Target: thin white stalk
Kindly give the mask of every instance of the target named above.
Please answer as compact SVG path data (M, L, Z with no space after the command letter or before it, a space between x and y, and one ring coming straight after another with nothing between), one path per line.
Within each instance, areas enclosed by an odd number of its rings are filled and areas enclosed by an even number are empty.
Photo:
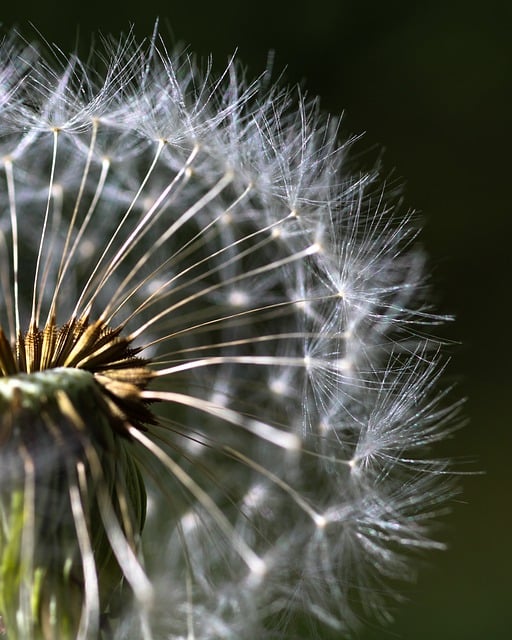
M267 423L244 416L238 412L203 399L191 395L172 392L146 390L141 392L141 397L150 401L157 400L178 404L192 408L217 418L228 423L242 428L246 431L283 449L291 451L298 451L301 447L301 440L296 434L280 430Z
M286 300L285 301L248 309L237 313L220 316L210 320L193 325L187 326L186 328L163 336L145 344L145 348L163 342L171 341L181 335L188 334L216 325L228 325L229 322L241 319L245 319L248 323L251 321L251 316L260 313L263 315L267 312L276 312L287 307L291 307L304 302L323 301L332 298L338 298L337 294L318 298Z
M133 249L149 231L164 212L166 208L160 206L164 200L166 200L171 192L182 179L188 179L187 172L198 152L199 148L196 145L184 165L151 206L136 226L130 233L128 237L109 262L109 266L104 278L100 283L99 288L103 287L120 265ZM143 264L142 260L139 260L138 265ZM148 257L152 254L151 249L148 253Z
M275 342L275 341L299 339L314 338L318 338L320 334L313 332L307 332L292 332L279 334L257 335L242 339L205 344L196 346L169 351L157 358L158 365L170 364L173 360L164 360L163 357L168 358L172 355L176 356L191 353L193 354L210 349L219 349L231 346L235 346L252 345L256 343ZM327 334L322 334L322 337L328 337ZM151 362L155 362L154 358ZM333 339L336 336L332 335Z
M99 630L100 604L98 578L94 554L91 543L90 535L82 502L81 492L70 471L69 476L69 496L80 553L84 578L84 601L80 623L77 635L77 640L84 640L97 637ZM83 487L87 488L83 463L78 462L76 471Z
M226 286L263 273L277 269L290 263L304 258L313 255L318 252L318 245L313 244L301 251L276 261L235 276L229 279L206 288L181 300L162 311L132 333L134 338L145 332L148 328L166 316L174 312L179 308L206 295Z
M190 370L211 366L230 364L244 364L252 366L282 366L303 367L318 364L325 364L325 361L311 359L306 362L305 357L266 356L218 356L205 358L183 363L156 371L157 377L166 376Z
M300 509L304 511L319 528L325 527L326 522L325 517L319 513L291 486L269 470L243 454L229 446L225 446L221 449L228 454L259 473L281 489L290 496Z
M232 180L232 173L226 173L218 182L191 207L188 209L172 224L167 233L171 235L173 234L188 221L200 211L212 200L227 187ZM115 269L117 263L114 263L100 283L97 290L96 294L99 292ZM106 317L111 312L109 304L104 312L102 317ZM116 256L117 261L119 261L125 246L123 246Z
M52 197L56 163L59 131L58 129L53 129L53 142L51 166L47 200L38 252L34 276L33 285L32 307L31 316L31 325L38 326L39 322L38 314L36 311L38 308L39 274L46 234ZM43 298L45 292L41 289L39 298Z
M129 431L131 436L139 442L167 468L173 475L199 502L206 510L226 537L231 540L234 548L250 570L257 575L265 574L265 563L247 544L240 536L208 493L201 488L192 478L153 441L136 428L130 426Z
M60 280L62 273L64 262L66 259L68 249L71 239L71 235L75 226L77 216L89 174L90 167L94 151L97 136L98 126L98 120L94 117L92 124L91 140L88 149L86 160L74 206L67 232L57 276L57 280Z
M253 239L277 227L290 217L290 214L280 220L255 231L231 243L212 253L182 270L164 283L155 291L144 300L130 315L128 320L133 318L145 308L171 294L174 295L184 288L202 280L215 273L237 262L251 254L256 252L267 244L271 242L273 238L265 238L256 244L230 258L224 262L192 279L170 290L172 284L203 264L212 260L243 243ZM170 263L184 250L183 246L177 253L167 260L158 270L158 272L166 265ZM217 223L226 213L225 211L212 221L211 225ZM148 280L158 274L156 270L144 280L141 285ZM173 264L179 264L179 261Z
M72 233L75 227L79 209L89 174L91 164L96 142L98 127L98 120L94 118L92 124L91 140L88 149L85 165L71 218L69 223L64 246L62 251L53 294L48 315L48 321L55 312L58 293L68 264L72 257L74 248L76 245L76 241L69 256L68 251L71 240Z
M148 181L156 166L159 158L165 145L165 141L159 139L155 154L150 166L147 171L129 206L120 221L115 231L111 236L109 240L90 275L75 306L74 316L78 315L78 311L82 305L82 303L107 255L115 240L128 219L139 197ZM108 277L110 269L108 268L102 277L99 284L95 289L89 302L85 306L86 309L90 308L97 292Z
M64 265L60 276L56 283L49 318L52 310L55 308L59 291L65 276L69 268L72 259L76 252L82 238L96 209L97 204L101 196L111 164L108 158L103 158L101 173L95 191L94 195L86 215L83 221Z
M61 390L57 396L59 410L75 425L89 465L94 483L97 488L97 502L103 527L108 539L114 555L125 578L133 590L134 596L141 608L140 615L142 624L149 629L145 621L147 611L151 608L154 597L152 584L148 578L130 543L123 532L106 487L101 462L96 451L87 438L82 435L87 429L81 417L77 412L69 395ZM151 640L151 635L144 635L144 640Z
M167 259L162 262L157 268L144 278L139 281L135 287L118 303L116 297L111 304L112 308L115 301L117 305L110 314L115 315L142 287L157 276L172 264L179 264L178 258L182 259L188 255L194 248L195 244L199 242L202 237L227 214L245 198L252 189L251 183L224 211L207 224L202 227L198 232ZM142 256L118 288L123 292L147 261L169 238L172 235L169 228ZM195 264L201 264L203 261Z
M55 185L53 189L52 223L49 243L45 251L46 255L39 286L42 293L45 290L53 260L55 242L59 232L59 227L62 219L63 201L63 196L62 189ZM41 313L42 305L44 301L43 294L39 299L36 312L36 317L39 318Z
M0 274L1 290L5 308L4 309L7 319L9 330L9 334L11 343L14 343L16 334L16 328L14 312L14 302L11 288L12 284L10 280L10 271L11 273L9 251L6 239L4 234L0 229Z
M19 294L19 255L18 232L18 227L16 203L15 187L12 162L9 158L5 158L4 161L9 200L10 219L12 239L13 286L14 300L15 328L15 336L19 335L21 331L20 324Z

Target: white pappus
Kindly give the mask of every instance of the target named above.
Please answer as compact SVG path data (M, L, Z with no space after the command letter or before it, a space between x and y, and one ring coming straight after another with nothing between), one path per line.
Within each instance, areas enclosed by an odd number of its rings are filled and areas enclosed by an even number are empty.
M157 36L138 44L133 37L109 41L86 62L52 48L46 53L14 36L5 38L0 51L0 200L0 613L8 639L129 638L215 639L324 637L330 628L336 637L350 637L365 618L384 620L402 581L414 576L414 551L443 546L430 538L430 526L452 493L443 462L433 459L430 446L454 426L458 407L445 398L441 345L430 333L444 319L430 310L416 225L395 194L387 190L377 169L363 172L350 161L351 141L339 144L339 122L322 114L316 101L272 84L267 73L249 83L235 58L218 77L208 63L202 67L185 51L169 54Z

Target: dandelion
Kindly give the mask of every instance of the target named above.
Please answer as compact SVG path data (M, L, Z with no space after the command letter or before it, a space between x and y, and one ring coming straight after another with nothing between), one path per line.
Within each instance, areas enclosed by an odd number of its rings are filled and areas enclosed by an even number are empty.
M452 426L456 408L444 400L440 346L429 332L441 320L426 303L423 256L415 245L415 220L383 186L377 170L357 173L348 157L353 140L338 144L338 124L299 92L271 86L267 73L250 83L234 58L218 78L186 52L169 54L156 35L147 43L109 41L88 63L6 37L0 52L0 613L4 635L12 639L180 638L197 639L308 637L329 628L344 637L370 616L385 620L400 581L414 577L410 552L443 546L431 539L430 524L450 494L441 474L445 463L432 459L428 449Z

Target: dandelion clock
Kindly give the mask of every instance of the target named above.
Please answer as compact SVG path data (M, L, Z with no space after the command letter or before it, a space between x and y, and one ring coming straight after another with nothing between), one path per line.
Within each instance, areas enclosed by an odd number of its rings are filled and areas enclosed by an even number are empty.
M8 640L185 639L190 640L352 637L362 621L384 622L405 581L414 577L414 553L443 546L429 532L452 491L430 446L453 427L457 407L447 401L442 381L443 357L432 326L444 320L430 309L414 219L384 184L377 170L359 171L350 160L351 140L339 143L338 123L297 91L273 86L266 74L249 83L234 58L218 77L185 52L169 53L156 35L147 42L111 41L86 62L53 49L45 53L15 37L3 39L0 60L0 631Z

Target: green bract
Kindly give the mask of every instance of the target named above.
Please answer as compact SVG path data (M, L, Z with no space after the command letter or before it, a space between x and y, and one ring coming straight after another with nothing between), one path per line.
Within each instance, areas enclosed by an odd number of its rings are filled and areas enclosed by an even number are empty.
M145 491L137 466L130 456L128 439L113 432L108 409L93 375L85 371L61 368L37 373L0 378L0 459L2 475L0 545L0 610L9 638L25 638L63 640L77 637L86 601L90 617L99 610L104 617L118 614L121 603L122 571L110 542L116 531L104 524L115 518L135 550L145 515ZM94 637L94 629L89 628L89 637ZM93 573L88 565L95 566Z

